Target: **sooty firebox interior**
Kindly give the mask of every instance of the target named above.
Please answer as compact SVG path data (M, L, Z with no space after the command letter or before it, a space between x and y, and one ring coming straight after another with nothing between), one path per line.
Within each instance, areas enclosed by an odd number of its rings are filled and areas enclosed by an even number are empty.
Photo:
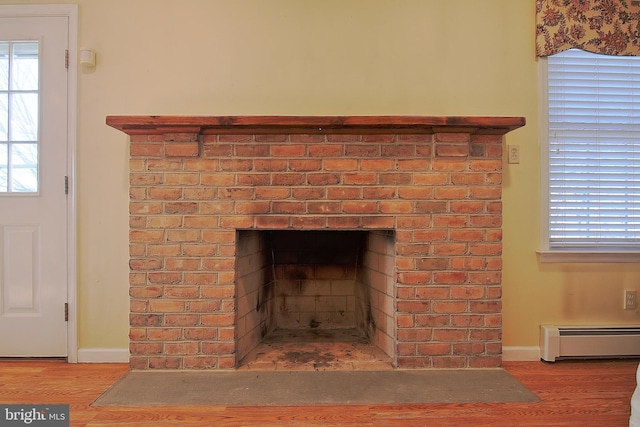
M375 346L389 357L393 356L395 339L393 335L394 309L394 291L393 268L395 264L394 233L387 230L365 231L301 231L279 230L242 230L237 232L236 265L237 358L239 362L261 343L276 338L282 341L320 342L351 341Z

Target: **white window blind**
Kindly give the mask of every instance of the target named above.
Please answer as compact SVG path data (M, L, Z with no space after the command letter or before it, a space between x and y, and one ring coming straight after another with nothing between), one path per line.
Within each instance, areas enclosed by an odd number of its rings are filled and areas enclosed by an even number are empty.
M598 55L574 49L548 57L549 175L549 249L638 249L640 245L640 57L621 57Z

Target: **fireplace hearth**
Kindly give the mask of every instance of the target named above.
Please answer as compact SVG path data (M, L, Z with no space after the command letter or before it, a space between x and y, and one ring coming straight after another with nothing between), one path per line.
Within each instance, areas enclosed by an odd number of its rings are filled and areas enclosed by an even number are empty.
M130 362L132 369L235 369L263 340L287 331L304 336L348 335L374 346L397 368L464 367L496 367L501 365L502 135L524 125L523 117L409 117L405 116L345 117L231 117L109 116L106 123L130 135Z

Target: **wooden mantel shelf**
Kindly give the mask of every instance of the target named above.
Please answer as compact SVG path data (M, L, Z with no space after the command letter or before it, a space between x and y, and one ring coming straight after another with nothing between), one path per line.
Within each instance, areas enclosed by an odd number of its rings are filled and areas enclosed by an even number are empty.
M426 134L459 132L475 134L503 135L513 130L524 126L526 122L524 117L445 116L107 116L106 124L129 135L146 134L184 133L213 134L319 134L342 133L379 134Z

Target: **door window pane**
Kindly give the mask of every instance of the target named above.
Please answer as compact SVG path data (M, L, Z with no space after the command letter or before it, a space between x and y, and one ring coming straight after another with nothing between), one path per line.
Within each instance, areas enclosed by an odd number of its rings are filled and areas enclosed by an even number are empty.
M8 141L8 93L2 93L0 90L0 141L4 142Z
M18 91L38 91L38 78L39 74L38 65L38 42L31 42L12 42L11 80L11 89Z
M38 161L37 144L12 144L11 155L10 161L11 165L11 188L13 192L37 192L37 169Z
M10 131L10 137L12 141L37 141L38 129L38 93L10 93L11 102L10 109L11 110Z
M9 43L0 41L0 141L8 141L8 97L9 75Z
M0 143L0 192L7 192L8 190L8 144Z
M0 91L4 91L8 90L9 84L9 43L0 41Z

